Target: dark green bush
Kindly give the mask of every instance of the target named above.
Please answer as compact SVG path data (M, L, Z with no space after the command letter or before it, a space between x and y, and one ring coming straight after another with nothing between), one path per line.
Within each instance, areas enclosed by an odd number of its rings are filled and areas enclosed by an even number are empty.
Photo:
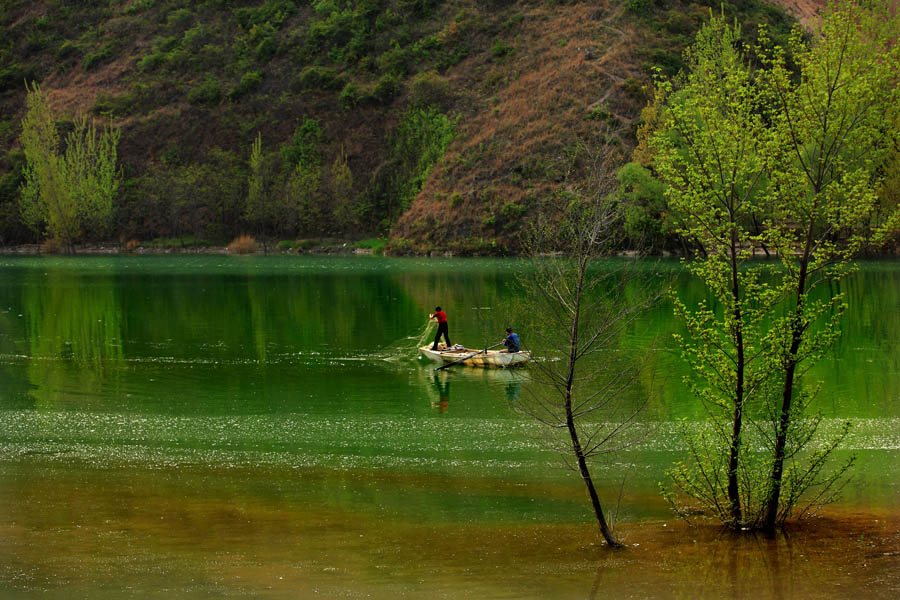
M260 70L255 70L246 73L242 76L239 82L229 93L230 100L238 100L247 94L258 90L261 86L263 78L263 72Z
M506 57L514 52L514 48L506 43L505 41L498 39L490 49L491 55L493 58L500 59Z
M439 75L434 72L427 72L418 74L414 77L410 87L410 101L412 105L423 107L432 106L444 107L452 98L448 79Z
M363 93L359 85L349 81L344 87L340 94L339 99L340 105L346 110L358 106L363 96Z
M192 51L197 51L211 40L212 34L209 27L202 24L198 24L185 32L180 45L187 50Z
M208 74L201 83L191 89L188 94L188 103L195 105L201 105L214 106L219 104L222 99L222 87L219 79Z
M154 70L166 62L168 56L164 53L155 53L144 56L137 63L138 68L142 71L150 71Z
M405 76L410 72L414 59L411 49L407 48L403 48L398 45L394 44L392 48L383 53L378 57L377 61L378 69L385 73L401 76Z
M72 40L65 40L58 48L56 52L56 57L60 60L71 57L81 53L82 49L79 43Z
M167 18L167 24L169 28L180 31L188 28L194 22L194 14L190 9L185 7L176 10L170 13Z
M26 78L26 72L22 65L17 64L13 64L0 69L0 92L19 88L23 86L23 83Z
M128 93L117 96L106 94L100 94L91 109L91 112L96 115L104 115L114 117L119 117L126 116L135 112L138 104L138 100L133 93Z
M625 7L626 11L637 16L644 16L652 9L654 4L653 0L626 0Z
M176 36L160 36L155 38L152 43L152 47L154 51L159 53L171 51L179 45L180 39Z
M282 161L291 168L297 165L301 165L305 167L319 165L322 161L320 147L324 136L320 123L315 119L305 117L303 121L295 130L292 137L292 142L290 146L282 146L280 150Z
M402 92L402 83L399 77L392 75L383 75L372 90L371 95L377 102L387 104Z
M127 7L124 11L126 15L132 16L151 8L156 4L156 0L138 0Z
M262 6L252 7L245 7L235 8L233 12L241 27L245 29L249 29L254 25L269 23L279 28L281 27L285 20L296 12L296 2L289 0L267 0Z
M112 57L113 53L113 48L111 43L105 43L96 52L88 53L84 58L82 64L83 67L87 72L95 68Z
M649 98L649 94L646 86L636 79L631 77L626 79L623 85L624 90L627 96L635 101L646 102Z
M670 76L674 75L685 66L679 53L662 49L658 49L653 52L651 59L654 65L660 68L665 75Z
M310 89L333 90L341 89L345 85L344 81L334 70L322 67L314 66L308 66L298 76L295 82L295 89Z
M272 58L277 53L278 47L278 39L274 36L266 37L259 41L254 50L254 54L259 61L266 62Z

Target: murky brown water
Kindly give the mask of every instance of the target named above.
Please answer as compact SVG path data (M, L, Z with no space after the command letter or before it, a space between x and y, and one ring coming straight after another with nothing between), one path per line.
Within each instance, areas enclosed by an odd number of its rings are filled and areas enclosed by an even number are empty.
M522 496L571 495L574 489L453 480L418 475L404 477L364 471L340 473L291 469L215 469L189 465L177 471L64 468L56 463L31 460L19 477L14 463L3 465L5 488L0 496L0 579L3 597L90 598L144 597L395 598L890 598L900 597L900 519L894 511L860 513L833 507L826 514L772 537L731 535L711 526L689 527L676 519L622 523L618 529L628 548L616 552L601 545L591 524L525 524L441 522L423 513L419 523L378 513L378 492L385 487L410 489L470 486L472 493L509 492L516 487ZM369 487L372 510L346 510L312 502L302 492L303 485L340 489L342 479L347 487ZM289 493L281 495L279 481L295 481Z

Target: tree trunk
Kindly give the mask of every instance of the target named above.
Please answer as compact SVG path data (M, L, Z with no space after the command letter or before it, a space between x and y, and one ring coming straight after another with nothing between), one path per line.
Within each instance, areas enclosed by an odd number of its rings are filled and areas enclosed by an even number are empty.
M621 544L615 540L606 520L594 485L588 468L586 459L575 424L572 406L572 391L575 379L575 369L577 358L582 291L587 267L587 260L582 258L579 267L579 277L570 333L569 356L569 365L565 387L565 407L566 423L569 433L573 450L577 460L580 473L588 491L592 505L602 536L609 546L615 548L620 548Z
M790 425L790 412L792 404L792 395L797 362L796 356L801 344L803 335L802 328L802 319L804 307L805 288L811 243L811 230L810 230L800 268L797 286L795 310L791 322L792 338L785 371L781 409L775 441L773 466L770 481L770 489L763 529L770 532L774 530L777 523L787 432Z
M579 471L586 486L602 537L610 547L620 548L621 544L615 539L608 525L587 465L572 414L570 390L567 390L566 409L566 420L574 452L577 458Z
M738 478L739 459L741 443L742 415L744 400L744 375L745 361L743 341L742 315L740 301L739 277L736 251L737 244L733 230L731 245L731 261L732 299L734 303L733 315L735 320L733 333L735 338L736 356L736 382L732 428L727 477L727 490L730 506L731 516L735 527L741 526L742 516Z

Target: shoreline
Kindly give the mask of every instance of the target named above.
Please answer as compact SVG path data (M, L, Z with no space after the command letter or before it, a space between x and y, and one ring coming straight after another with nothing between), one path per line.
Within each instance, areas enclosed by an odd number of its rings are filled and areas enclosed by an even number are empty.
M76 256L95 255L110 256L171 255L175 254L196 255L270 256L307 255L359 255L397 257L443 258L523 258L524 255L516 253L489 253L446 250L433 250L425 252L391 252L369 247L359 247L356 242L348 242L334 243L324 242L311 244L304 247L297 246L282 248L275 246L265 249L259 247L253 251L231 251L227 245L163 246L150 244L137 246L129 249L119 244L88 244L76 246L73 255L59 251L43 252L41 244L23 244L8 246L0 246L0 256ZM619 250L614 255L623 257L659 259L686 258L682 255L669 252L658 254L644 254L636 250ZM900 258L900 247L879 252L864 252L852 260L879 259L893 259ZM776 255L767 256L763 251L758 250L753 253L755 258L778 260Z

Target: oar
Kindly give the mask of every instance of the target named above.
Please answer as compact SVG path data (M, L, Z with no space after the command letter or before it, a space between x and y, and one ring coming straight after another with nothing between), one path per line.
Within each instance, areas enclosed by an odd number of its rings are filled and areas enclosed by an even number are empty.
M447 364L441 366L434 369L436 371L441 370L454 365L462 362L473 357L486 352L490 349L494 348L503 344L503 342L501 342L483 350L474 353L470 355Z

